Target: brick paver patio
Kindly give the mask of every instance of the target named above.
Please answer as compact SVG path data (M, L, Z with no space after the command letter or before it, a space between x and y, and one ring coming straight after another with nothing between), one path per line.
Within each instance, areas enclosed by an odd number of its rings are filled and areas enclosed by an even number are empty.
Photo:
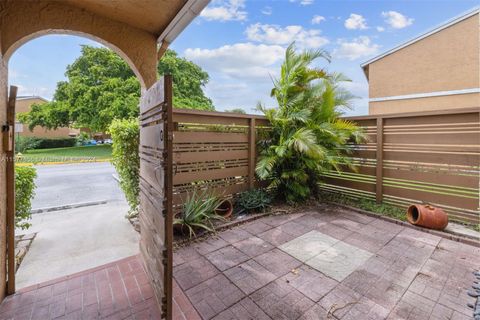
M177 250L174 256L174 278L203 319L239 319L303 319L472 319L472 309L466 306L468 302L475 302L466 293L473 283L473 271L480 266L480 248L474 247L344 209L327 207L299 214L267 217L221 232L216 236Z
M466 304L475 301L466 294L474 279L472 272L480 266L480 249L433 235L339 208L324 207L316 210L299 214L266 217L222 232L215 236L177 250L174 257L173 307L175 320L220 319L234 320L293 319L309 320L324 319L453 319L472 319L472 310ZM160 319L160 315L139 257L135 256L69 276L23 289L8 298L0 305L0 319Z

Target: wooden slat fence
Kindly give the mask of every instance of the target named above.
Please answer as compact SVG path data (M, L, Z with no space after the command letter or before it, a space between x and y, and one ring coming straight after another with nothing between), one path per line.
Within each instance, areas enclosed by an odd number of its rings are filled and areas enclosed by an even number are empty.
M427 202L445 209L449 214L450 219L479 224L480 127L478 108L448 111L355 117L348 118L364 128L370 139L367 143L355 146L356 150L352 157L358 168L357 172L348 171L341 173L331 171L325 175L325 183L321 186L323 190L340 193L358 198L365 198L403 207L413 203Z
M174 172L173 181L173 200L174 210L178 211L185 200L195 191L207 189L214 194L228 198L253 186L255 179L254 171L256 155L256 143L257 131L268 125L267 121L261 116L179 109L174 109L173 118L174 127L173 138L173 168Z
M332 171L326 174L321 190L340 193L352 197L369 199L404 207L411 203L427 202L445 208L451 219L472 223L479 223L480 126L478 108L449 111L354 117L346 118L363 127L369 139L365 144L354 146L355 151L351 158L357 166L357 172L346 170L341 173ZM259 130L268 130L268 122L263 116L234 114L176 109L173 114L174 130L173 158L174 180L174 206L178 210L188 194L199 188L207 188L216 194L229 197L254 185L255 147Z

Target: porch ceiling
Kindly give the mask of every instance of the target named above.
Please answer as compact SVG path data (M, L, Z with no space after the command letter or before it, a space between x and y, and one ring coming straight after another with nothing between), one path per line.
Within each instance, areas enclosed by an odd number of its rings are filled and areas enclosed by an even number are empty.
M107 1L89 0L63 0L69 4L84 9L101 16L121 22L156 35L158 37L165 29L187 2L186 0L111 0Z

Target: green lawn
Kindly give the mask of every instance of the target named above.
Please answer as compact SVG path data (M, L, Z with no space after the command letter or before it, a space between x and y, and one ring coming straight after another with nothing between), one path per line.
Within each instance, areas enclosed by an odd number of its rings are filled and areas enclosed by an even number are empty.
M45 149L29 150L16 158L17 163L38 163L61 162L92 162L102 160L110 159L112 154L111 145L98 145L96 146L89 146L73 147L61 148Z

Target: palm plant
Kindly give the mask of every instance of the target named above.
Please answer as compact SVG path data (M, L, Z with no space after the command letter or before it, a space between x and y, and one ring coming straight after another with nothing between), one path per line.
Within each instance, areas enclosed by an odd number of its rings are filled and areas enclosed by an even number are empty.
M338 118L343 114L344 109L350 108L350 100L354 97L339 85L344 81L349 81L342 74L329 73L323 68L312 67L313 62L320 58L329 62L330 58L327 52L320 50L306 50L298 53L293 42L287 49L279 78L273 80L274 87L271 92L271 96L275 98L278 104L278 108L268 109L260 105L258 107L265 115L272 125L272 129L265 148L261 151L256 168L257 175L262 179L268 179L279 194L289 203L295 203L307 199L316 188L323 172L330 170L341 171L345 166L352 167L351 162L347 155L351 153L351 143L360 143L365 137L363 133L353 122Z
M210 194L209 195L206 190L200 194L195 191L187 198L183 205L183 209L180 215L173 220L173 225L179 225L181 228L185 228L188 232L190 238L196 236L195 230L202 229L213 232L214 228L212 220L216 219L221 220L223 218L215 213L215 209L224 201L220 198Z

